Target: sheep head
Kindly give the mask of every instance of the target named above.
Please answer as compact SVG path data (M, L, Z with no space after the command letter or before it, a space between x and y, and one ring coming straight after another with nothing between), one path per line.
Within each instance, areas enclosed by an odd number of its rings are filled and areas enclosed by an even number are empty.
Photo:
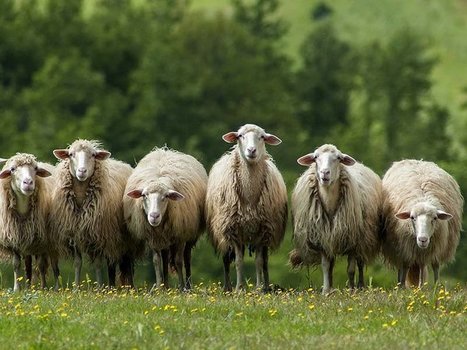
M252 124L246 124L240 128L237 132L230 132L222 136L223 140L229 143L237 143L241 155L244 160L251 164L256 163L261 160L266 156L266 149L265 144L273 145L277 145L282 142L278 137L272 134L266 133L264 129Z
M431 237L435 231L438 224L437 220L448 220L452 218L452 215L436 208L435 206L429 203L424 202L418 203L412 207L410 211L401 211L394 216L401 220L406 220L410 219L413 229L413 233L416 238L416 242L419 248L425 249L429 246Z
M100 149L100 145L98 141L79 140L74 141L67 149L57 149L53 151L53 153L57 159L64 160L69 159L69 168L71 175L79 181L84 182L93 175L95 169L96 161L102 161L108 159L111 154L110 152Z
M36 176L43 177L51 176L50 172L40 167L37 162L36 157L30 154L22 153L17 153L16 155L7 160L3 170L0 173L0 179L5 179L11 176L11 186L14 192L19 194L20 193L26 196L30 196L35 191L36 183Z
M356 161L350 156L341 152L333 145L325 144L316 149L313 153L310 153L299 158L297 161L300 165L309 166L316 162L316 175L320 185L325 186L329 186L339 179L340 175L340 164L348 166L354 165Z
M134 199L142 198L143 202L143 209L147 217L148 222L151 226L156 227L161 223L170 201L178 201L184 199L184 196L180 193L170 188L166 185L162 183L153 183L141 189L136 189L127 193L128 196Z

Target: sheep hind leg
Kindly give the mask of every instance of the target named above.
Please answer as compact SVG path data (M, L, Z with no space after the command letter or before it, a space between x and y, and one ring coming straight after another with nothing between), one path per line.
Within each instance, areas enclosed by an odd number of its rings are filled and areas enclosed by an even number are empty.
M264 264L264 259L262 247L256 247L255 258L256 278L256 287L258 290L263 286L264 280L263 268Z
M437 263L432 263L432 266L434 278L434 284L436 285L438 281L439 277L439 264Z
M14 277L14 286L13 291L15 292L19 292L20 290L21 270L21 257L19 254L15 253L14 253L13 257Z
M236 290L237 292L241 291L244 287L243 279L243 275L244 253L244 248L243 246L239 244L235 244L234 246L235 252L235 258L236 274L237 278L236 283Z
M355 273L356 263L356 259L354 256L350 255L348 257L347 273L348 275L349 287L351 290L355 289Z
M175 255L175 266L178 277L179 284L179 288L182 292L185 286L183 271L184 254L185 244L180 244L176 246Z
M47 255L43 254L41 255L39 255L37 259L38 263L38 266L40 275L40 279L41 289L45 289L46 287L46 275L48 264L48 259Z
M361 289L365 288L364 277L364 264L363 260L357 258L358 274L358 279L357 288Z
M191 282L192 284L191 277L191 252L193 247L193 243L189 242L185 245L183 257L185 269L186 280L185 289L187 290L191 290Z
M59 277L60 275L58 263L58 258L56 257L50 257L51 265L54 277L54 290L57 291L59 290Z
M81 253L76 247L74 250L74 272L75 278L74 285L74 289L77 290L80 288L81 280L82 257Z
M262 265L263 271L264 283L263 287L263 291L265 292L269 292L270 290L269 272L268 265L268 247L266 246L262 248L263 252L263 267Z
M103 280L103 272L102 274L103 266L103 260L101 257L97 257L94 262L94 266L96 275L96 278L97 288L103 288L104 285Z
M161 252L161 257L162 267L161 265L162 271L162 284L167 290L169 287L169 265L171 262L169 261L171 257L170 256L171 254L170 249L163 249Z
M223 260L224 280L224 292L231 292L232 290L232 286L230 278L230 264L232 260L231 256L232 252L230 248L227 252L223 254Z
M406 286L406 281L408 270L408 266L403 265L398 271L398 284L399 288L405 288Z
M114 288L116 287L116 263L115 263L108 261L107 260L108 279L109 283L109 287Z
M321 257L321 262L323 274L323 287L322 294L324 295L329 294L332 290L333 280L332 276L334 264L334 258L330 258L328 257L323 253Z
M24 257L25 263L26 282L26 288L30 289L32 282L32 255L27 255Z

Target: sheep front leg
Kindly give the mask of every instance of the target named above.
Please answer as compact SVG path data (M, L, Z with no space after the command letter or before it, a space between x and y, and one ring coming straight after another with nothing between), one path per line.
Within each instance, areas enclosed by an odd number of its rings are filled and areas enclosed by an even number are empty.
M175 258L175 263L176 271L178 276L179 284L179 289L182 291L184 288L185 282L184 284L183 266L184 254L185 244L181 243L183 244L178 244L176 245Z
M103 261L102 257L97 257L94 262L94 264L96 276L97 287L100 288L102 288L104 284L103 283L103 271L102 273L103 265Z
M75 279L74 284L75 284L74 288L77 289L81 288L80 287L81 279L82 257L81 252L75 247L74 252L74 269Z
M228 292L232 291L232 286L230 278L230 270L231 256L231 252L230 250L223 254L223 260L224 280L224 292Z
M107 262L107 267L108 275L109 287L116 287L116 263L108 261Z
M156 285L155 283L156 288L160 288L163 282L161 281L163 280L162 273L162 256L160 251L153 251L153 261L154 269L156 277Z
M243 281L243 267L244 253L243 248L240 244L236 244L234 245L235 253L235 261L237 278L236 285L236 291L238 292L242 290L244 286Z
M432 263L432 266L434 278L434 284L436 285L438 281L439 277L439 264L437 263Z
M332 276L334 264L334 258L330 258L328 257L323 253L322 252L321 261L323 276L323 287L322 294L325 295L331 292L332 288L333 281L332 280Z
M406 279L408 271L408 267L407 265L403 265L398 271L398 284L400 288L405 288L406 284Z
M41 288L44 289L46 288L46 275L48 264L48 259L47 255L43 254L38 257L38 265L40 274L41 284Z
M359 259L357 259L358 273L358 282L357 286L360 290L361 289L365 287L364 278L364 264L363 260Z
M52 257L50 258L51 262L51 265L54 277L54 290L57 291L59 290L59 275L60 275L58 263L58 258L56 257Z
M191 288L191 252L194 244L191 242L189 242L185 244L184 255L183 259L185 268L186 280L185 288L188 290L192 289Z
M27 255L24 257L25 263L26 282L26 288L30 288L30 287L32 283L32 255Z
M269 292L270 288L269 286L270 282L269 279L268 260L268 247L266 246L264 247L263 248L263 270L264 284L263 289L265 292Z
M420 265L419 268L419 282L418 287L421 288L424 284L426 280L425 267L425 265Z
M256 288L259 289L263 285L264 279L263 270L264 260L262 247L257 247L256 252L255 258L256 278Z
M13 291L15 292L19 292L20 290L21 269L21 258L19 254L15 253L14 252L13 258L14 278L14 287Z

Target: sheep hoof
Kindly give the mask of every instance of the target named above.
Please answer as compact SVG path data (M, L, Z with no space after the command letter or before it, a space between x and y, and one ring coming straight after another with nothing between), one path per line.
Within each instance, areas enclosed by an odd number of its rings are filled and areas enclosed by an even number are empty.
M322 295L325 296L329 296L333 294L337 291L337 289L331 288L329 289L323 289L322 291Z

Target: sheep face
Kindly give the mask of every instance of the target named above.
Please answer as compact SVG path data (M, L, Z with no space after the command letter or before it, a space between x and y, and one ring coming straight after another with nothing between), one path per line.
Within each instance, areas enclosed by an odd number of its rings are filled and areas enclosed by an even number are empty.
M97 149L92 142L82 140L78 140L67 149L58 149L53 151L54 155L59 159L64 160L69 159L69 170L73 177L79 181L84 182L93 175L95 167L96 161L101 161L109 158L111 154L107 151Z
M166 186L160 185L151 185L141 189L133 190L127 193L128 196L135 199L142 198L143 204L143 209L147 217L148 222L151 226L156 227L161 223L168 206L169 200L176 201L184 199L184 196L177 191L169 189Z
M351 166L356 162L353 158L346 154L341 153L334 145L323 145L314 151L314 152L301 157L297 161L300 165L309 166L316 162L316 174L319 184L323 186L329 186L339 179L340 175L340 164Z
M413 233L416 238L416 242L419 248L425 249L429 246L430 240L438 224L437 220L448 220L452 218L452 215L436 208L436 207L428 203L418 203L409 211L398 212L395 216L401 220L406 220L410 219L413 227Z
M282 141L276 136L265 132L265 130L253 124L246 124L240 128L237 132L230 132L222 136L223 140L229 143L237 143L243 159L249 163L253 164L263 159L266 154L266 149L265 144L274 145L279 145Z
M47 177L51 175L50 172L38 166L34 156L27 154L17 154L17 155L9 159L6 164L5 169L0 174L0 179L11 177L11 186L14 192L23 194L25 196L30 196L35 190L36 176L43 177Z

